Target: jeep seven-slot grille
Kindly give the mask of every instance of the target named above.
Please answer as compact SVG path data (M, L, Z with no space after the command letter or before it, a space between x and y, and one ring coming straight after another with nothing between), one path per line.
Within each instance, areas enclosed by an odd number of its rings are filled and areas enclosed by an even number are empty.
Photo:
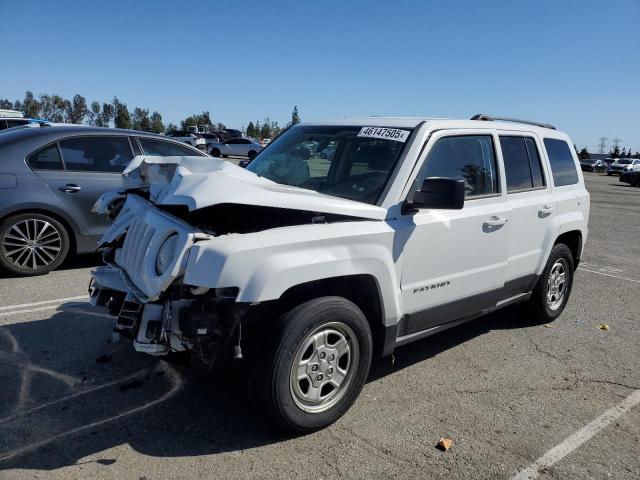
M144 217L133 220L129 227L128 231L125 237L124 244L122 250L122 259L128 270L130 275L136 272L141 272L143 267L143 263L145 259L146 250L155 232L155 228L146 222Z

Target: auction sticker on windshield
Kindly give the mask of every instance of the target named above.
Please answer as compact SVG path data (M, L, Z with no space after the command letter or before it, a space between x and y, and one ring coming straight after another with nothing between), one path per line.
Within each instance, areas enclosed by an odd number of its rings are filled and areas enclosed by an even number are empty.
M406 130L390 128L378 127L363 127L360 131L357 136L360 137L375 138L392 140L401 142L405 142L408 137L410 132Z

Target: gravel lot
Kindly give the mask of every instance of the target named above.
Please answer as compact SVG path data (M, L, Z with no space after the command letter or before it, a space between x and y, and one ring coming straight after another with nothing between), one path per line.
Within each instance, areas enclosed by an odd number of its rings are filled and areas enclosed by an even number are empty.
M558 462L539 470L539 479L640 478L640 408L633 403L621 403L627 411L608 410L640 392L640 189L620 184L617 178L585 173L591 197L590 235L569 303L563 315L549 327L525 322L522 309L510 308L397 350L394 364L388 359L378 360L358 401L341 421L323 431L303 437L287 438L274 433L249 399L243 377L218 377L175 366L135 352L126 341L112 343L112 319L93 312L85 299L89 268L100 260L93 256L73 258L63 270L32 279L0 278L0 477L4 479L47 478L284 478L510 478L559 445L544 457ZM443 453L434 447L442 436L453 439L453 448ZM597 328L603 322L611 327L607 332Z

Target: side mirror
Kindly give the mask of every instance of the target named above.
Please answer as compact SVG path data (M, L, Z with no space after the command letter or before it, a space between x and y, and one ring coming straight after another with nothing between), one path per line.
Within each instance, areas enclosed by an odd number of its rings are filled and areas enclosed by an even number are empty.
M414 191L412 200L405 202L403 210L405 211L423 208L440 209L447 209L458 210L464 207L465 182L461 179L432 177L425 179L420 190Z

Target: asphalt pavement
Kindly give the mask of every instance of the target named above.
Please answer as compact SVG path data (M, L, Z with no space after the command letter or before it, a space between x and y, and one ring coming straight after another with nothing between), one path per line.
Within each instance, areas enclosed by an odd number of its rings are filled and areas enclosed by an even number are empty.
M530 321L521 307L513 307L396 350L395 357L377 360L362 394L345 417L327 429L303 437L286 437L274 432L251 399L243 375L214 375L178 366L133 351L130 343L112 338L112 319L85 303L89 269L100 261L95 255L72 258L60 270L37 278L0 277L0 478L115 478L145 480L172 478L471 478L640 479L640 224L640 189L621 184L616 177L585 173L591 197L590 233L569 303L563 315L549 326ZM440 438L452 438L453 446L445 453L435 447Z

